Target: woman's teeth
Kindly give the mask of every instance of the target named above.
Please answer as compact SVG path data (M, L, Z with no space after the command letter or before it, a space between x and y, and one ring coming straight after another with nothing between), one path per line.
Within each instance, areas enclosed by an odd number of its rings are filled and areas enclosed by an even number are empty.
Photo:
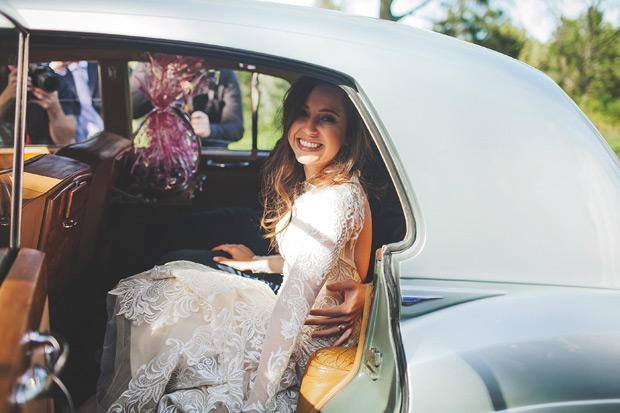
M312 149L316 149L323 145L320 145L322 144L307 141L300 139L299 138L299 142L301 146Z

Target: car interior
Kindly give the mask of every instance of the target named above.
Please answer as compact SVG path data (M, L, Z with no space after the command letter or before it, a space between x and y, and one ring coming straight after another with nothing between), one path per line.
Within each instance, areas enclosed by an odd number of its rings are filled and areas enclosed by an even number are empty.
M70 344L69 357L59 378L66 386L77 408L94 397L107 318L106 294L119 280L150 268L164 250L186 248L175 239L166 237L164 222L175 216L225 207L260 208L261 167L279 136L278 126L280 104L289 85L302 75L311 75L355 88L355 83L345 75L306 64L240 50L149 40L34 32L30 35L29 62L84 61L98 63L101 114L105 128L86 140L65 145L27 145L24 151L23 198L20 247L39 250L45 253L44 264L49 315L49 329ZM238 141L217 148L201 147L198 169L186 187L165 192L142 187L131 173L133 138L144 118L134 119L130 78L137 65L148 60L153 53L204 58L211 70L230 69L235 72L241 87L245 131ZM403 240L406 231L403 210L384 162L373 142L372 166L363 176L369 184L369 199L373 216L373 253L383 245ZM0 247L8 248L14 148L11 135L14 126L3 118L0 147ZM15 65L17 38L13 30L1 30L0 66ZM305 381L307 399L319 400L336 385L317 374L319 379ZM54 394L56 409L63 411L63 396ZM316 409L320 402L313 402L304 407L300 404L299 411ZM372 281L372 265L368 280Z

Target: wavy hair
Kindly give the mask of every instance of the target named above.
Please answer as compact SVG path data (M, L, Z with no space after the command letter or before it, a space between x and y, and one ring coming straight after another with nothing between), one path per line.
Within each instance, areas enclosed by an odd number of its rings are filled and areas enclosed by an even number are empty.
M282 136L277 142L266 162L263 170L263 184L262 197L264 212L260 225L265 229L267 238L273 238L277 233L276 224L288 215L296 198L304 192L304 184L306 180L303 167L296 159L293 151L288 142L288 134L292 125L303 113L303 108L308 97L314 88L321 85L336 87L340 91L346 116L345 140L339 151L329 164L317 175L313 177L309 183L319 186L337 185L349 181L352 176L360 171L369 150L369 140L367 131L355 107L344 91L334 84L321 80L305 76L295 82L288 91L283 102L282 113ZM283 229L290 224L291 215L289 221Z

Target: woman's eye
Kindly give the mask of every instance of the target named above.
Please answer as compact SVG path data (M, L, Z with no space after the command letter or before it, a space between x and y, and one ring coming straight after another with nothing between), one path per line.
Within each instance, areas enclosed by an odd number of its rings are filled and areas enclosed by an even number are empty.
M326 115L321 117L321 121L327 122L330 123L334 123L336 122L336 118L335 117L328 115Z

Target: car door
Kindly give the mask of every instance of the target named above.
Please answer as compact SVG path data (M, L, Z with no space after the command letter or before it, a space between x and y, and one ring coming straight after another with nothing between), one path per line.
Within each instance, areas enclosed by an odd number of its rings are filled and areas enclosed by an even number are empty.
M16 111L15 122L2 122L2 131L13 135L14 147L5 152L12 155L12 168L4 171L2 182L2 217L0 221L2 244L8 246L0 250L0 329L2 336L0 343L0 411L23 411L44 412L53 410L52 402L48 395L66 358L66 348L62 342L48 333L47 284L43 253L34 249L20 248L20 226L21 222L24 144L24 125L21 121L25 105L25 81L27 73L29 33L20 22L17 15L3 5L0 11L0 41L2 45L2 63L17 74L16 81L7 82L2 86L13 93L15 105L8 109Z

